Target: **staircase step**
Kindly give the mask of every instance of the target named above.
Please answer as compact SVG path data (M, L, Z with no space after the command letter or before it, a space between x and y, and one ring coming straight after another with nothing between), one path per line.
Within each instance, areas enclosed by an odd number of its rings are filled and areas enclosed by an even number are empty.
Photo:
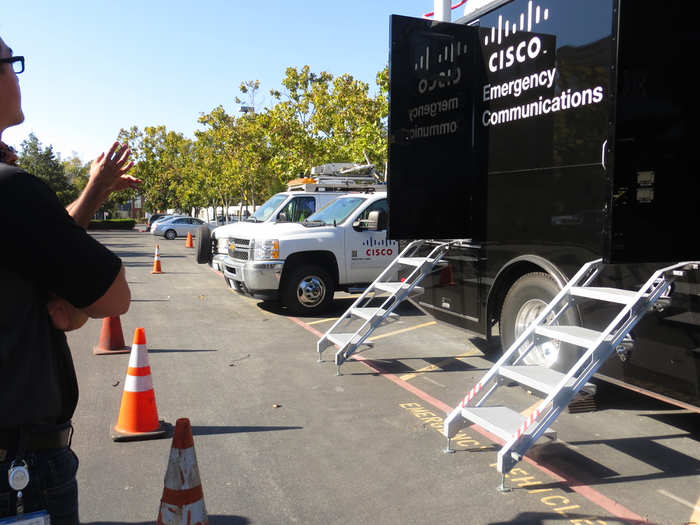
M628 305L633 303L637 292L622 289L603 287L572 287L570 293L575 296Z
M324 336L332 342L342 348L348 345L352 344L356 344L360 340L360 336L355 333L328 333ZM366 341L363 344L370 346L373 346L373 343Z
M542 325L535 328L535 332L540 335L564 342L573 344L587 349L592 347L601 334L601 332L577 326L565 326L567 325L551 326Z
M375 317L380 317L385 314L386 310L381 308L356 308L354 307L349 310L349 313L355 316L366 320L370 320ZM386 318L394 320L400 319L398 315L399 314L391 313Z
M530 365L519 365L517 366L501 366L499 369L499 375L506 378L513 380L523 385L545 394L550 394L565 375L565 374L542 366Z
M461 413L462 417L476 424L506 441L508 441L517 431L526 418L516 411L503 406L491 406L487 407L467 407L462 409Z
M398 263L409 266L413 266L418 267L424 264L424 263L429 260L424 257L398 257Z
M509 441L527 418L518 412L507 407L501 406L489 406L487 407L467 407L462 409L461 413L462 417L475 424L496 435L505 441ZM556 431L548 428L543 435L551 439L556 439Z
M396 294L399 290L403 289L407 289L409 285L403 282L378 282L373 284L374 288L393 294ZM411 295L418 295L424 293L424 288L416 286L411 290Z

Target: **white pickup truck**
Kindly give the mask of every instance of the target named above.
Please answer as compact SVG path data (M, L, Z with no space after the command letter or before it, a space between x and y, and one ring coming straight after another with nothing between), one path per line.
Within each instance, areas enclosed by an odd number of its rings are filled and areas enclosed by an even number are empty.
M320 192L288 191L273 195L252 215L246 220L217 227L211 233L209 239L204 232L197 245L197 263L211 263L216 270L223 270L223 260L227 253L231 239L252 236L264 226L281 222L300 222L336 198L346 193L344 192Z
M239 292L265 300L280 300L292 313L300 315L313 315L324 311L331 304L335 290L349 290L368 286L398 254L398 243L387 239L386 223L388 215L388 205L385 191L376 193L350 194L339 197L330 204L300 223L279 223L259 228L247 235L242 233L231 241L227 255L223 260L223 272L230 285Z
M232 239L251 238L264 226L279 223L293 223L302 221L335 199L350 192L367 191L381 191L386 189L386 185L377 182L373 165L369 164L364 165L351 163L331 163L311 168L310 176L290 181L286 192L277 193L265 202L254 214L243 221L217 227L210 233L202 229L196 237L196 256L198 264L209 263L217 270L223 271L223 259L228 253L229 245Z

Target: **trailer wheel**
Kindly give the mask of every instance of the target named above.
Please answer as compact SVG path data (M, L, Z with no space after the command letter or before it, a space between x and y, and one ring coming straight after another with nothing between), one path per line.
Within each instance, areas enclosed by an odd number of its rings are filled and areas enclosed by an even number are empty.
M326 311L332 302L334 293L334 281L328 272L320 266L312 265L306 265L292 271L284 280L281 292L281 297L283 302L291 312L297 315L315 315Z
M198 231L195 237L196 259L197 263L201 264L210 263L212 260L212 255L210 231L207 226L201 226Z
M503 353L507 350L515 340L534 320L559 291L558 286L552 277L545 273L528 273L519 278L511 287L506 295L501 311L499 328ZM524 365L538 365L560 371L568 371L578 359L584 350L576 346L558 341L548 341L533 348L520 363ZM578 315L575 310L567 309L554 324L559 325L579 325Z

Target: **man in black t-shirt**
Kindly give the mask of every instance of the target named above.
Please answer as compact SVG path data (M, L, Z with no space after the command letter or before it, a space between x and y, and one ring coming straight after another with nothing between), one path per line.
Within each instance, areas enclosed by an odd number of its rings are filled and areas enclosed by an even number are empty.
M89 317L97 318L122 315L129 308L130 294L121 260L84 231L90 219L111 192L134 186L140 181L126 174L131 167L129 148L116 143L91 164L89 182L79 198L66 208L62 207L53 191L39 179L12 165L16 157L1 141L3 130L23 122L18 75L24 70L24 58L13 56L10 48L0 38L0 222L3 226L3 248L0 254L0 517L13 516L19 510L17 499L19 482L8 483L8 473L12 467L28 467L29 483L22 491L24 511L47 510L54 525L78 523L77 485L75 477L78 461L69 446L72 429L70 422L78 400L78 390L73 363L64 332L80 328Z

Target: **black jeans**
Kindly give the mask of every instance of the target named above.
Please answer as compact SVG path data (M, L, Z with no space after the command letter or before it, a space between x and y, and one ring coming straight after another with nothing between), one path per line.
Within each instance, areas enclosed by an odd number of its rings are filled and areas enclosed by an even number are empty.
M52 525L73 525L79 523L78 512L78 492L76 474L79 462L77 456L68 446L64 448L30 452L25 453L25 459L29 468L30 480L28 485L23 492L24 509L25 513L33 512L39 510L45 510L50 514ZM14 516L16 512L16 492L9 487L7 473L13 458L7 457L0 465L0 517Z

